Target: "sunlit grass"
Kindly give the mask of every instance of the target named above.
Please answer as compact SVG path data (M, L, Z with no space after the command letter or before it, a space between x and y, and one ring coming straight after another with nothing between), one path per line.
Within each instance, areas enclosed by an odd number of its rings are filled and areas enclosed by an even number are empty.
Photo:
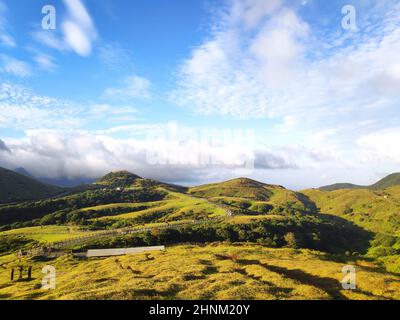
M143 254L92 260L77 260L69 256L46 262L23 261L23 265L32 265L35 279L29 282L9 282L9 270L15 263L8 264L0 273L0 297L8 299L235 299L239 300L252 299L400 299L400 276L381 272L377 266L364 260L336 262L330 255L308 250L276 249L266 248L258 245L238 244L234 245L222 244L213 244L206 246L178 246L167 248L166 252L153 252L147 255ZM39 289L42 277L41 268L49 263L57 268L57 289L50 292ZM346 263L355 265L357 272L357 290L352 291L343 290L340 282L344 275L341 270Z

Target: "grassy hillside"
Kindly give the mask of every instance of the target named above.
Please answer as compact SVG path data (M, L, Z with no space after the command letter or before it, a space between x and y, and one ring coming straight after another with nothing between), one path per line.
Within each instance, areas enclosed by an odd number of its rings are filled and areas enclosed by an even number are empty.
M333 191L307 190L302 193L244 178L190 188L171 185L143 178L125 171L109 173L90 188L77 189L75 193L55 198L0 206L0 226L4 231L0 233L0 261L5 262L16 258L8 255L20 249L28 249L33 246L41 246L90 234L95 236L63 245L64 249L85 250L91 248L110 248L161 245L173 246L167 252L99 260L78 260L65 256L50 263L60 269L59 287L53 292L41 292L35 279L23 286L18 283L3 283L0 274L0 298L86 299L99 298L144 299L161 298L178 299L182 298L237 299L257 298L262 299L400 299L399 277L379 269L384 265L388 271L400 273L400 185L383 190L349 189ZM338 281L342 266L348 263L358 265L359 291L342 291ZM40 270L41 261L27 260L36 270ZM179 260L182 268L176 267ZM77 283L86 284L75 287ZM124 230L132 231L127 235Z
M9 282L9 274L5 272L0 273L0 297L4 299L233 299L237 300L262 299L400 299L400 276L385 273L371 262L363 260L339 260L327 254L308 250L280 249L270 249L259 245L245 244L230 245L222 244L213 244L206 246L178 246L169 248L164 252L157 252L104 259L86 260L78 260L68 256L51 261L57 272L57 286L55 290L46 291L39 289L42 279L41 268L51 262L36 262L32 260L25 260L21 264L33 266L33 281ZM355 265L357 272L357 290L343 290L340 282L343 278L342 267L348 264ZM3 264L3 268L16 267L18 262Z
M350 190L347 189L328 192L319 190L307 190L303 192L310 200L314 202L321 212L331 214L342 217L348 220L352 221L368 230L375 232L392 234L400 236L400 186L396 186L382 191L362 189Z
M3 203L17 202L18 201L39 199L49 197L62 193L63 189L58 187L45 184L35 180L35 179L29 177L0 167L0 204Z
M211 201L218 202L230 206L235 213L242 214L278 214L286 211L310 212L314 209L313 204L300 194L286 189L281 186L271 185L244 178L240 178L224 182L194 187L189 189L189 193L195 196L207 198Z
M394 173L382 179L376 183L371 186L371 189L381 190L384 189L394 186L396 186L400 185L400 173Z
M393 173L373 184L368 186L364 186L352 184L350 183L339 183L331 185L320 187L319 190L324 191L332 191L344 189L364 189L379 190L383 190L387 188L400 185L400 173Z
M165 200L161 201L148 203L146 207L141 210L132 210L132 212L123 213L119 215L105 216L99 218L100 221L115 221L124 220L127 222L131 221L132 223L155 222L162 222L175 221L185 219L197 219L197 220L219 216L226 216L226 210L218 206L203 199L194 198L184 194L173 192L169 192ZM91 208L95 210L100 208Z
M119 171L115 172L112 172L102 177L102 178L95 182L95 184L104 186L119 187L129 187L133 185L138 181L136 180L142 179L142 178L138 176L127 171Z

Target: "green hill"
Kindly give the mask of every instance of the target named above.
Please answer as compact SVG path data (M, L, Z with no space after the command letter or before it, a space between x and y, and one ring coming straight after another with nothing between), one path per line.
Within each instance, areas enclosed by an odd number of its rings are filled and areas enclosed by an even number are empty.
M380 190L388 188L394 186L400 185L400 173L394 173L382 179L376 183L369 187L372 189Z
M28 200L32 200L44 198L53 196L58 194L64 191L62 188L42 183L30 177L2 168L0 168L0 203L7 203Z
M319 190L324 191L333 191L343 189L364 189L381 190L394 186L400 185L400 173L393 173L373 184L368 186L357 185L349 183L339 183L321 187L320 186Z
M320 187L319 190L324 191L332 191L344 189L366 189L369 187L365 186L357 185L349 183L336 183L336 184Z
M104 186L121 187L129 187L135 184L138 180L142 178L137 175L134 174L127 171L118 171L116 172L112 172L107 174L97 181L96 180L95 184Z
M398 234L400 237L400 185L383 190L355 189L354 190L346 189L331 191L330 192L313 189L302 191L310 200L314 202L319 209L321 213L331 214L352 221L370 231L389 234Z
M267 214L280 213L286 211L310 212L314 211L315 207L312 203L301 194L286 189L282 186L267 184L245 178L240 178L224 182L211 184L190 188L189 193L195 196L203 197L216 202L236 208L236 213L243 214Z

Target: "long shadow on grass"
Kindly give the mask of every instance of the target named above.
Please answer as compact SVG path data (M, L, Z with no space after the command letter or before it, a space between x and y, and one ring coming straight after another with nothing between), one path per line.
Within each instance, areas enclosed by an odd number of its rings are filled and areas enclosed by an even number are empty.
M318 288L324 291L330 295L333 299L342 300L347 300L347 297L340 292L341 288L341 283L337 280L332 278L322 277L315 276L303 271L299 269L294 269L292 270L281 267L264 264L259 264L268 270L278 273L282 274L286 277L300 282L306 285L310 285Z
M256 264L261 266L269 271L277 273L286 276L284 277L303 283L301 284L310 285L316 287L325 292L328 293L331 298L339 300L347 300L347 298L340 292L341 288L341 284L338 280L330 278L324 277L320 277L310 274L299 269L287 269L282 267L270 265L262 263L257 260L248 260L242 259L237 261L238 263L246 265L252 265Z

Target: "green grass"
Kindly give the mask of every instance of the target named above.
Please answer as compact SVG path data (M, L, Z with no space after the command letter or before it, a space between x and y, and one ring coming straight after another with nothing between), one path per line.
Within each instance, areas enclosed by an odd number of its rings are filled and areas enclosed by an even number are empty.
M30 260L21 261L23 265L32 265L34 280L27 282L9 282L9 269L16 266L17 262L4 265L6 269L0 273L0 296L4 299L179 299L229 299L240 300L263 299L382 299L400 299L400 276L381 272L377 266L366 260L345 260L339 261L330 255L308 250L280 249L270 249L257 245L245 244L229 245L216 243L206 246L189 245L170 247L164 252L153 252L147 255L141 254L93 260L78 260L68 256L51 261L37 262ZM57 273L56 290L45 291L40 289L42 279L41 268L49 264L55 266ZM343 290L340 282L343 278L342 267L348 264L355 265L357 273L357 290Z
M253 214L278 214L288 209L288 205L294 210L300 212L310 212L315 209L312 204L304 197L300 194L286 189L280 186L270 185L264 184L248 179L241 178L219 183L190 188L188 193L201 197L207 198L211 201L220 203L229 206L237 214L242 214L246 215Z
M149 208L144 210L136 211L119 215L102 217L97 220L103 221L112 220L112 221L125 220L134 220L134 219L150 217L148 222L158 222L179 220L186 219L196 219L206 217L226 216L226 211L222 208L205 200L192 197L185 194L174 192L169 192L169 195L166 200L148 203ZM157 218L152 219L153 215ZM139 206L142 204L136 204Z
M0 232L0 236L13 235L22 235L29 239L35 240L42 243L48 243L66 240L69 239L81 236L82 235L87 234L87 232L81 230L77 227L71 226L45 226L41 227L33 227L17 229L10 230L8 231Z
M310 198L315 203L322 213L332 214L346 219L352 221L370 231L400 236L400 186L398 186L379 191L363 189L348 190L338 190L329 192L317 190L306 190L301 192Z

